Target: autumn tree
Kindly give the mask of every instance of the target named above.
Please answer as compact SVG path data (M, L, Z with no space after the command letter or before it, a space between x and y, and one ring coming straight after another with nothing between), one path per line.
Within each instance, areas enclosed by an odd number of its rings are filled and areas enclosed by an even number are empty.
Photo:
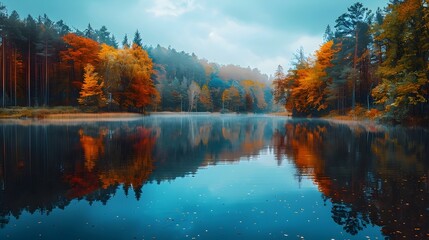
M334 42L332 40L323 44L315 53L315 57L304 58L303 54L297 54L297 61L294 68L289 71L287 75L282 74L281 67L278 68L274 84L274 95L277 102L284 101L287 110L296 115L320 114L321 111L327 109L328 106L327 101L329 93L327 87L331 80L327 73L327 69L333 66L332 61L336 52L333 46Z
M314 78L311 76L312 72L312 64L314 64L313 59L308 59L305 66L296 70L295 74L291 76L296 85L290 89L290 96L287 102L292 108L286 110L291 112L295 115L305 115L311 113L311 108L307 101L307 97L310 96L307 92L313 91L311 86L316 82L313 82Z
M201 105L203 106L203 109L210 111L213 109L213 105L211 96L210 91L207 85L204 85L201 90L201 93L199 97Z
M128 51L125 68L123 74L126 80L128 78L129 81L122 82L124 89L125 102L126 106L133 107L142 111L149 105L150 105L153 99L156 95L156 89L154 84L151 78L153 71L153 64L146 51L139 46L134 43L131 49L124 49L121 51Z
M333 80L328 76L327 69L333 66L332 62L336 52L333 45L335 41L331 40L322 45L316 52L316 60L313 68L311 73L311 77L309 80L312 84L312 91L308 94L308 98L309 104L312 108L318 111L325 110L328 106L327 99L329 92L327 89L328 84Z
M61 56L63 61L68 62L78 67L86 66L87 64L96 65L98 62L98 56L100 48L99 44L95 41L86 37L82 37L72 33L64 35L63 39L67 46L66 50L61 52Z
M237 88L233 86L231 86L231 87L223 91L222 95L223 111L225 107L225 104L227 104L227 108L233 111L238 111L241 106L241 97L239 92Z
M274 98L275 102L283 104L288 112L293 113L299 112L303 112L303 107L304 109L306 104L304 99L305 95L303 96L297 92L301 79L307 76L310 67L310 63L309 59L305 56L302 47L295 55L295 60L293 63L293 67L289 70L287 74L283 74L283 69L280 65L277 69L275 77L276 77L273 83L274 87Z
M101 49L99 53L99 61L100 59L99 68L99 72L103 79L104 85L104 89L109 105L113 103L114 99L113 98L113 94L119 91L120 86L121 82L121 66L119 56L119 51L113 47L106 44L102 44Z
M246 89L240 83L247 79L263 84L254 86L247 91L255 111L265 111L269 108L271 96L267 89L268 76L255 68L245 68L235 65L221 65L198 58L195 54L177 50L171 47L145 46L148 56L143 56L131 45L143 46L140 32L136 31L132 39L125 38L119 50L115 39L104 24L97 30L89 23L84 30L72 29L61 20L53 21L46 15L21 19L16 11L8 12L2 4L0 10L0 105L5 107L15 105L39 106L44 105L79 105L80 92L84 83L85 66L91 64L103 84L102 89L109 104L109 110L124 110L141 111L149 105L154 109L175 110L183 109L188 110L209 109L213 111L220 110L222 105L222 93L233 86L237 90L236 105L230 99L226 102L230 107L234 104L234 111L244 111ZM188 90L193 81L202 88L202 94L194 99L194 104L190 104ZM141 59L154 61L150 63Z
M265 84L257 81L247 79L242 81L241 80L240 84L243 88L245 97L244 100L245 101L243 105L246 106L247 111L251 111L253 110L253 106L254 102L256 104L255 108L258 108L254 110L263 110L267 107L267 103L266 103L264 90L265 86ZM250 108L249 104L252 103L251 107Z
M99 61L98 56L100 48L98 43L90 38L82 37L72 33L70 33L63 36L63 41L67 44L67 49L60 52L62 61L68 64L70 71L69 77L70 85L74 87L74 89L81 89L82 83L83 81L84 67L88 64L95 66L97 65ZM74 94L72 92L68 95L74 98Z
M195 108L193 107L197 107L198 100L201 93L201 89L197 83L193 81L189 87L188 92L189 103L189 107L188 111L190 112Z
M78 101L80 105L87 106L92 106L101 107L105 106L106 100L102 89L103 87L103 83L96 72L94 66L88 63L85 68L84 80Z
M230 108L235 111L239 111L239 110L242 105L242 100L241 95L237 88L233 86L229 88L230 100Z
M429 45L429 30L428 26L429 18L427 2L419 0L406 0L390 3L388 9L389 12L381 25L381 32L377 39L383 42L386 50L385 54L385 58L378 71L382 81L372 92L377 104L383 105L388 118L398 121L402 121L410 115L427 116L428 108L429 71L428 67Z

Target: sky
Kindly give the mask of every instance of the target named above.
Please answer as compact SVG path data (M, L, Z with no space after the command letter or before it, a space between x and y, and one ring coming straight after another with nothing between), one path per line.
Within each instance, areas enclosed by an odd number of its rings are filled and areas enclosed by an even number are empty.
M246 67L257 68L268 75L273 74L279 64L288 69L296 51L302 46L307 54L313 52L321 45L325 29L328 24L334 27L336 18L346 12L348 7L357 2L353 0L0 0L7 8L9 13L15 9L23 18L30 14L34 17L45 14L52 20L57 21L62 19L68 26L82 30L90 23L93 28L98 29L104 24L120 43L126 33L131 40L137 29L142 35L144 44L155 46L159 44L165 47L171 46L177 50L195 54L200 58L221 64L234 64ZM360 0L365 6L374 11L379 7L383 8L387 6L388 0Z

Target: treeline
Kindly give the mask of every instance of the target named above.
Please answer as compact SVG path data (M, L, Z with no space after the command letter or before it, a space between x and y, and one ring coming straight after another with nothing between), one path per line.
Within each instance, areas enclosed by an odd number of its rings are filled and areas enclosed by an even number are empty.
M348 8L347 12L338 17L334 30L328 24L324 37L325 41L313 56L305 57L302 50L297 53L293 66L286 74L280 65L276 72L274 83L274 92L275 100L285 105L286 109L294 115L301 116L318 116L330 114L349 115L355 116L363 113L368 117L379 117L386 120L399 122L415 119L427 119L429 111L428 99L429 81L429 10L426 0L392 0L384 10L378 9L374 14L360 3L355 4Z
M16 10L8 14L6 7L0 3L0 22L1 82L0 107L23 106L82 106L88 109L110 111L210 111L239 111L258 112L269 111L273 100L267 76L262 74L258 70L231 65L223 66L200 59L195 55L177 51L171 48L144 46L140 32L136 31L131 42L126 34L120 47L114 35L104 26L94 30L89 23L86 30L72 29L61 20L56 22L43 15L36 19L31 16L21 19Z
M160 95L160 99L153 110L178 111L224 111L247 112L265 112L271 110L273 99L270 85L268 82L268 76L261 74L258 69L244 68L234 65L221 65L214 63L210 63L206 60L197 58L196 54L190 54L183 52L178 52L174 49L170 48L166 48L159 46L153 47L147 47L146 49L154 62L156 88Z

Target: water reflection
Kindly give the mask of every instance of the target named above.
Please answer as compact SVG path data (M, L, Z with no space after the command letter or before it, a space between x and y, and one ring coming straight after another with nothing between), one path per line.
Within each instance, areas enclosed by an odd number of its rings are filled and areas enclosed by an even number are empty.
M332 202L332 218L337 224L342 225L345 231L354 235L366 227L373 225L382 226L383 234L392 238L420 239L429 238L429 188L428 171L429 161L428 156L429 136L426 130L420 129L386 128L374 126L362 126L357 124L343 125L329 123L304 121L289 121L285 126L285 132L276 132L274 138L276 155L279 160L285 155L294 162L297 168L298 176L310 176L318 187L325 200Z
M263 151L273 152L278 166L289 164L294 165L297 186L302 179L310 178L318 188L327 207L331 208L331 219L325 219L327 225L331 222L341 226L351 236L373 226L381 226L384 235L393 238L429 238L429 163L427 158L429 149L429 133L421 129L390 128L372 125L344 124L312 120L286 120L281 118L258 116L228 116L205 115L189 117L179 116L153 116L139 120L122 122L104 122L40 123L27 125L12 123L0 125L0 152L2 157L0 173L0 223L3 228L14 218L19 218L24 212L48 214L56 208L65 209L75 199L106 204L120 191L139 200L145 198L144 185L148 183L160 183L195 174L202 168L259 157Z
M84 199L90 202L99 201L106 204L121 185L126 194L132 189L137 200L141 198L143 185L148 181L160 182L196 173L201 166L214 165L220 161L236 161L243 157L257 154L270 140L272 130L267 127L268 118L262 118L258 121L244 117L234 121L230 118L218 118L213 121L208 117L200 117L196 118L180 116L170 117L159 116L136 121L122 123L108 122L97 123L45 124L22 125L18 124L4 124L0 126L2 138L0 144L2 157L0 177L1 184L0 199L0 225L5 226L9 221L11 216L18 218L23 211L33 212L38 211L48 213L55 208L64 208L74 199Z

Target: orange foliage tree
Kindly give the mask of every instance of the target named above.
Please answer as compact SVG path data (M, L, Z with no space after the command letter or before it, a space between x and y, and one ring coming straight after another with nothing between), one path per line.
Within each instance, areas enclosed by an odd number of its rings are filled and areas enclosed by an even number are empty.
M284 94L286 108L290 111L293 111L297 114L301 115L308 114L315 114L327 108L328 106L326 102L328 92L327 91L327 87L330 79L327 75L326 69L332 66L332 62L335 52L333 45L333 41L332 40L323 44L315 54L315 58L301 59L301 63L297 64L296 69L290 70L288 74L284 77L276 80L275 88L283 88L274 90L278 93ZM281 99L283 96L277 96L277 99ZM285 86L289 89L284 90Z
M110 46L104 44L99 47L97 43L90 39L79 37L73 34L70 34L63 37L69 41L72 47L62 53L62 58L76 66L80 66L84 64L97 67L85 68L85 83L78 86L81 90L80 94L79 103L85 105L97 105L103 107L106 102L110 104L114 103L127 110L133 110L144 111L144 108L156 101L159 96L151 78L153 71L153 64L146 51L139 46L135 44L130 48L116 49ZM99 101L91 102L85 101L95 97ZM92 53L85 52L92 48Z
M72 33L70 33L63 36L63 40L67 46L67 50L61 51L60 55L63 62L69 63L72 69L72 74L71 78L74 82L79 88L82 82L83 78L83 71L84 67L88 64L95 66L98 62L98 55L100 48L99 44L95 41L91 39L79 36Z
M84 67L88 64L95 66L97 65L98 61L99 44L95 41L91 39L76 35L77 34L69 33L61 37L67 47L66 49L60 52L61 63L61 67L63 70L68 72L67 76L68 76L67 84L65 89L66 91L67 99L66 100L67 104L76 100L79 96L79 92L81 89L83 83Z
M146 51L145 51L139 46L133 43L133 47L129 49L131 58L129 62L128 69L129 76L130 82L128 87L125 91L125 96L127 105L141 110L142 112L146 106L151 104L157 93L155 86L151 78L153 71L153 64ZM126 49L122 50L126 52Z

